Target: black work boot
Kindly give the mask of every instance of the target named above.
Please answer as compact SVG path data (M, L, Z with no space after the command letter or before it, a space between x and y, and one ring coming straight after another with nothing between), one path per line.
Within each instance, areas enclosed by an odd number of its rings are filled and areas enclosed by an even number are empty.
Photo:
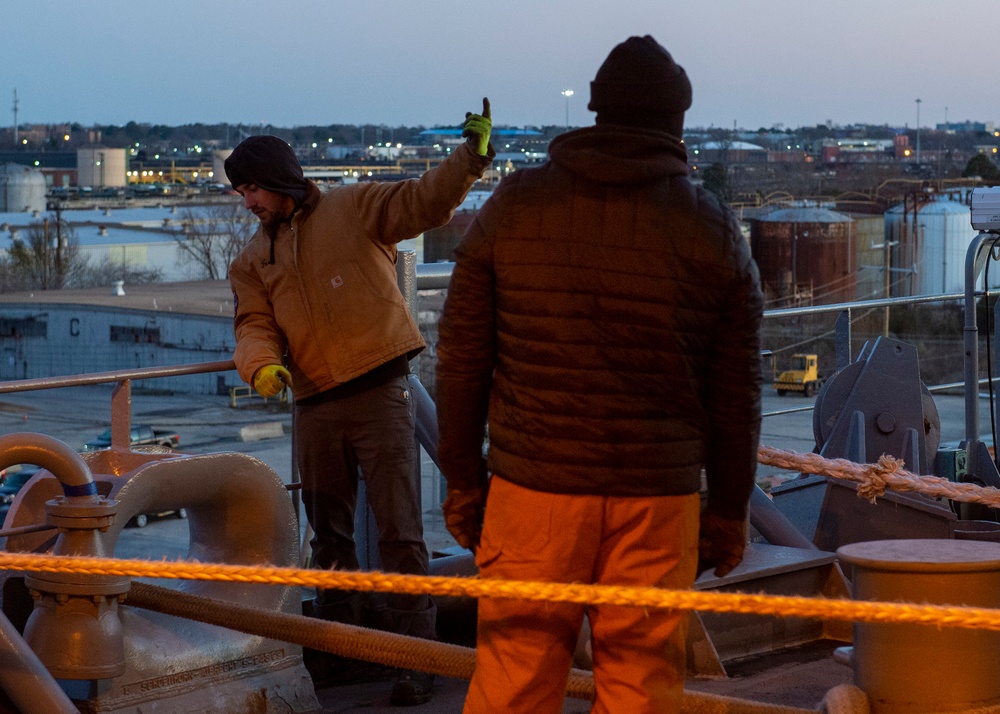
M430 701L433 689L434 675L416 670L402 670L395 681L390 698L390 704L397 706L411 706L424 704Z
M391 681L393 676L393 669L373 662L345 657L309 648L303 648L303 662L313 681L316 690L337 686L372 682Z

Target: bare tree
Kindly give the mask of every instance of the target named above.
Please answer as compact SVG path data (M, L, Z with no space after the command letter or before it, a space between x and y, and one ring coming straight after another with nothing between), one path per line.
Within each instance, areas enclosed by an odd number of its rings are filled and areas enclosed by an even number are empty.
M204 277L214 280L228 278L229 266L246 243L256 230L256 219L243 209L239 200L202 207L198 212L186 208L182 214L183 235L178 236L177 241L182 254L188 261L198 267Z
M87 266L87 258L81 255L75 231L57 216L55 220L46 220L29 224L24 230L25 235L14 239L4 262L5 286L9 290L32 289L58 289L73 281Z
M95 265L91 265L88 261L83 270L78 273L72 281L68 281L66 287L83 288L91 287L108 286L119 280L129 285L134 285L161 282L163 278L163 271L159 268L137 266L124 261L117 261L109 256Z

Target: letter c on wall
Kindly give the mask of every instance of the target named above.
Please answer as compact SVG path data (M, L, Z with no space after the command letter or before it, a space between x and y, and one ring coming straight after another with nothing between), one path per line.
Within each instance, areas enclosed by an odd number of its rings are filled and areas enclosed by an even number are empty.
M80 332L79 328L80 322L79 318L73 317L70 321L70 335L76 337L74 336L79 336Z

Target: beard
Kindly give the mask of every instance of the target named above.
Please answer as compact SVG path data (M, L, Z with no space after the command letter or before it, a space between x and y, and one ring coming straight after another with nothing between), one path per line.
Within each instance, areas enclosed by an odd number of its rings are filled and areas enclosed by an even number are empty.
M258 217L263 228L266 232L276 231L278 227L285 219L278 216L278 214L271 212L267 212Z

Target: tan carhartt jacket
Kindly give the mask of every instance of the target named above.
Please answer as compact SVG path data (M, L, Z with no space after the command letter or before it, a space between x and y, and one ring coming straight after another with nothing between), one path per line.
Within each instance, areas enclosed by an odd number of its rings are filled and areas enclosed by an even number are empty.
M479 156L463 143L446 160L417 179L384 183L363 183L336 187L321 196L313 184L301 209L280 228L272 246L266 231L259 229L230 267L230 279L234 294L236 349L233 357L241 377L250 384L255 371L266 364L286 364L292 374L295 398L308 397L347 382L400 355L415 356L425 345L397 285L395 263L397 255L396 244L447 222L495 155Z

